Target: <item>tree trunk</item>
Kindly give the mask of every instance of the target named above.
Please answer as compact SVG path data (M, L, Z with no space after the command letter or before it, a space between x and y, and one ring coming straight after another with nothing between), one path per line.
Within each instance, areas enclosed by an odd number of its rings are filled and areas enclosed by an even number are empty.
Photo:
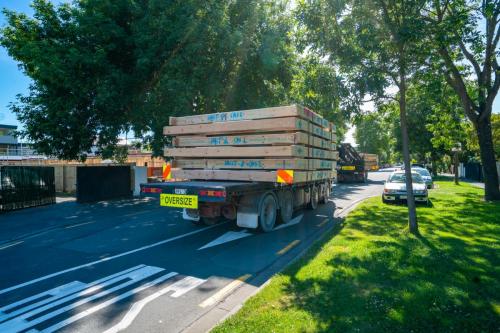
M404 65L400 62L399 74L400 80L399 102L400 112L400 120L402 140L403 160L404 160L406 184L407 199L409 231L414 234L419 234L418 227L415 201L414 199L412 182L411 171L411 165L409 147L409 142L407 125L406 106L406 77Z
M496 165L492 136L491 121L490 116L484 119L481 119L475 124L480 150L481 163L484 171L485 195L485 200L498 201L500 200L499 180Z

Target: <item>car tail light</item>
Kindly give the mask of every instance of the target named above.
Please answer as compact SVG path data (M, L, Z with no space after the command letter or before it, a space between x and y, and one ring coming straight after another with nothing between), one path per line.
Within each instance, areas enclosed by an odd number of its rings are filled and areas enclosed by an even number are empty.
M162 189L160 188L144 187L142 189L143 194L144 193L162 193Z
M200 196L218 197L226 197L226 192L224 191L203 190L200 190L199 193Z

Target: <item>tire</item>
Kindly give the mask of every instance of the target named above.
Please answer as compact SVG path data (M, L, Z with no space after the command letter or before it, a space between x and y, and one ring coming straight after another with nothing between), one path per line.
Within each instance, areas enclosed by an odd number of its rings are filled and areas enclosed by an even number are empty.
M280 222L287 224L292 218L294 209L293 196L292 192L290 191L286 191L284 192L283 192L281 200L282 200L280 209L279 218Z
M259 226L262 231L267 232L272 231L275 225L277 216L277 210L278 206L274 196L268 193L264 195L260 204L259 215Z
M323 189L318 202L320 203L318 204L325 204L327 203L327 199L329 195L330 184L328 183L324 184L320 187Z
M382 195L382 201L384 204L388 204L388 201L385 199L384 198Z
M315 210L318 206L319 199L319 195L317 186L312 186L310 190L310 201L308 204L308 209L313 210Z

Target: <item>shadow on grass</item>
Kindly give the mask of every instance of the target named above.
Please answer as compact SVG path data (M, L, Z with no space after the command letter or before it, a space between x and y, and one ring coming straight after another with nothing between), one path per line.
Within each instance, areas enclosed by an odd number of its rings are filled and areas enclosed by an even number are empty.
M345 229L327 244L315 246L304 258L284 272L288 282L283 287L287 298L281 300L281 306L285 312L304 311L314 320L314 331L329 332L500 332L500 290L499 227L500 205L482 202L480 192L456 187L448 193L445 186L443 192L433 196L434 208L422 207L418 210L421 235L416 237L406 232L406 207L386 206L374 200L359 207L345 222ZM322 251L333 251L326 261ZM308 267L311 274L304 274ZM332 236L338 233L339 229L334 231Z

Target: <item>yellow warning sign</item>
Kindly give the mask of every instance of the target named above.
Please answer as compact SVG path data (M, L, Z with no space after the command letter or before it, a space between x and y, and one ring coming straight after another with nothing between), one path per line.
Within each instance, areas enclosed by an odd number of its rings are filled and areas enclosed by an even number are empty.
M171 179L171 164L169 163L167 163L163 165L163 170L162 175L164 180L168 180Z
M293 180L294 172L293 170L289 170L279 169L281 170L277 170L277 181L278 183L293 184Z

